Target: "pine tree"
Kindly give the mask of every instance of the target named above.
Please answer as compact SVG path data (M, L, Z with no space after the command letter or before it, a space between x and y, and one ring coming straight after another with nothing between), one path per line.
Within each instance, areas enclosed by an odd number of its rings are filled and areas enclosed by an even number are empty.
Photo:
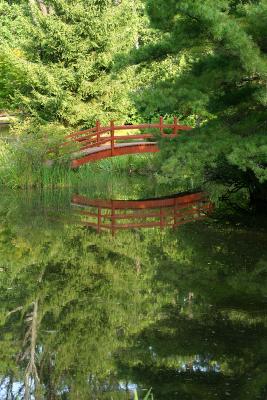
M0 0L1 40L1 54L0 58L1 78L0 108L16 108L44 123L58 121L66 126L85 127L92 126L97 118L105 122L112 118L124 120L135 113L133 105L128 95L128 90L133 81L133 69L129 68L123 73L115 77L112 71L114 55L135 47L138 36L138 9L132 1L121 2L110 0L101 1L97 0L89 1L48 0L10 1Z
M185 122L189 123L195 128L190 134L186 133L170 145L162 142L162 180L175 184L181 177L191 179L198 183L211 182L223 182L230 192L246 187L254 201L267 200L267 138L266 134L267 122L267 92L266 88L267 78L266 44L267 0L256 1L226 0L217 2L210 0L167 0L163 2L159 0L147 0L147 8L152 26L162 31L162 39L135 53L135 62L145 62L152 59L160 60L175 56L180 67L176 76L164 77L143 90L141 111L167 114L178 114ZM136 104L140 104L139 97Z

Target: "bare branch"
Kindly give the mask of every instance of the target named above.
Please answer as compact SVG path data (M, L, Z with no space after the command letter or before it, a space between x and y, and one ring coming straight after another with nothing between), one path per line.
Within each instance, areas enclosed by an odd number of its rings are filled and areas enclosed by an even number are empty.
M22 310L23 308L24 307L20 306L14 309L9 312L8 311L7 317L14 313L16 313L18 311Z

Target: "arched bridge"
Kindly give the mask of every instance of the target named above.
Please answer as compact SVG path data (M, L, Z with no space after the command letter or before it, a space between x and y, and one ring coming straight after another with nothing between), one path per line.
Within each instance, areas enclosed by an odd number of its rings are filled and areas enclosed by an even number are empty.
M72 155L71 167L76 168L84 164L111 157L129 154L146 153L152 153L160 151L156 139L156 132L162 137L170 139L177 137L180 131L186 131L192 129L184 125L180 125L176 116L172 124L165 124L161 116L159 122L160 123L132 125L115 125L113 120L108 127L102 127L99 121L96 122L96 126L90 129L73 133L67 136L62 146L76 145L69 151ZM133 134L128 133L131 131L140 131ZM120 133L127 132L124 134Z
M74 195L72 198L72 204L76 209L76 213L82 218L78 221L83 225L94 228L99 232L105 230L109 231L114 235L116 231L137 228L162 228L170 227L174 228L180 225L204 218L212 211L212 205L205 193L200 192L180 194L174 196L154 199L140 200L113 200L91 199L81 195Z

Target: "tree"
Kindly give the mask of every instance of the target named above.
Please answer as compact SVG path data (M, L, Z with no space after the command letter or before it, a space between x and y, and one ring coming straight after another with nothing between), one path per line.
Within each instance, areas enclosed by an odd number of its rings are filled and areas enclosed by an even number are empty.
M60 0L16 0L12 1L0 0L0 43L1 47L0 62L0 109L20 111L20 119L9 132L18 140L5 143L0 139L0 178L1 184L12 186L29 186L40 185L48 156L68 169L69 164L65 160L69 158L69 149L56 147L70 131L93 126L98 119L103 125L113 119L119 122L133 121L138 118L133 100L129 94L136 88L135 67L129 67L119 74L115 74L113 70L115 56L119 53L124 53L140 45L141 37L147 19L143 15L144 7L141 0L130 1L96 0L91 1L83 0L76 1ZM50 149L57 149L54 154Z
M134 81L132 68L115 77L112 73L113 58L116 53L127 51L135 46L139 31L138 8L130 1L116 3L112 0L100 1L96 0L89 2L82 0L75 2L52 0L46 2L39 0L9 2L2 0L0 4L1 33L1 79L4 84L4 92L1 92L0 108L19 108L27 114L38 119L42 123L59 122L66 126L79 127L88 127L95 123L98 118L106 122L113 118L123 121L135 113L134 107L128 96L128 91ZM12 79L15 74L16 79Z
M164 77L144 88L142 94L137 97L137 104L141 104L140 111L144 113L150 112L166 114L177 114L186 122L195 127L191 133L185 133L170 144L162 141L162 181L174 184L181 178L193 179L196 184L208 182L224 184L231 193L245 187L249 192L252 205L258 206L267 199L267 151L266 122L267 118L266 95L267 64L266 59L266 21L267 5L266 0L254 1L239 1L227 0L216 2L209 0L187 0L173 1L147 0L147 8L152 26L159 29L163 35L160 41L149 45L145 48L132 52L129 57L131 62L146 63L152 59L161 60L176 56L179 69L175 76Z

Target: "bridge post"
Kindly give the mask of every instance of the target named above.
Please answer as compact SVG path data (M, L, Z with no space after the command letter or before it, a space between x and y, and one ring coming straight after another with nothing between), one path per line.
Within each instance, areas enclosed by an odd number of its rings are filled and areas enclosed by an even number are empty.
M164 124L163 118L164 117L160 116L160 132L162 136L163 134L163 122Z
M175 136L177 133L178 119L175 115L174 118L174 122L173 135Z
M116 211L114 207L114 203L112 199L111 203L112 201L111 216L111 226L112 236L115 236L115 231L116 217L115 213Z
M160 211L160 229L163 229L164 225L164 219L163 210L161 206Z
M99 141L100 143L100 122L98 119L96 122L96 126L97 142L97 146L100 146Z
M111 143L111 156L114 156L115 154L115 150L114 152L115 147L114 138L114 121L112 121L114 120L110 121L110 127Z
M177 220L177 202L175 198L174 202L174 206L173 221L173 228L177 227L176 226Z

